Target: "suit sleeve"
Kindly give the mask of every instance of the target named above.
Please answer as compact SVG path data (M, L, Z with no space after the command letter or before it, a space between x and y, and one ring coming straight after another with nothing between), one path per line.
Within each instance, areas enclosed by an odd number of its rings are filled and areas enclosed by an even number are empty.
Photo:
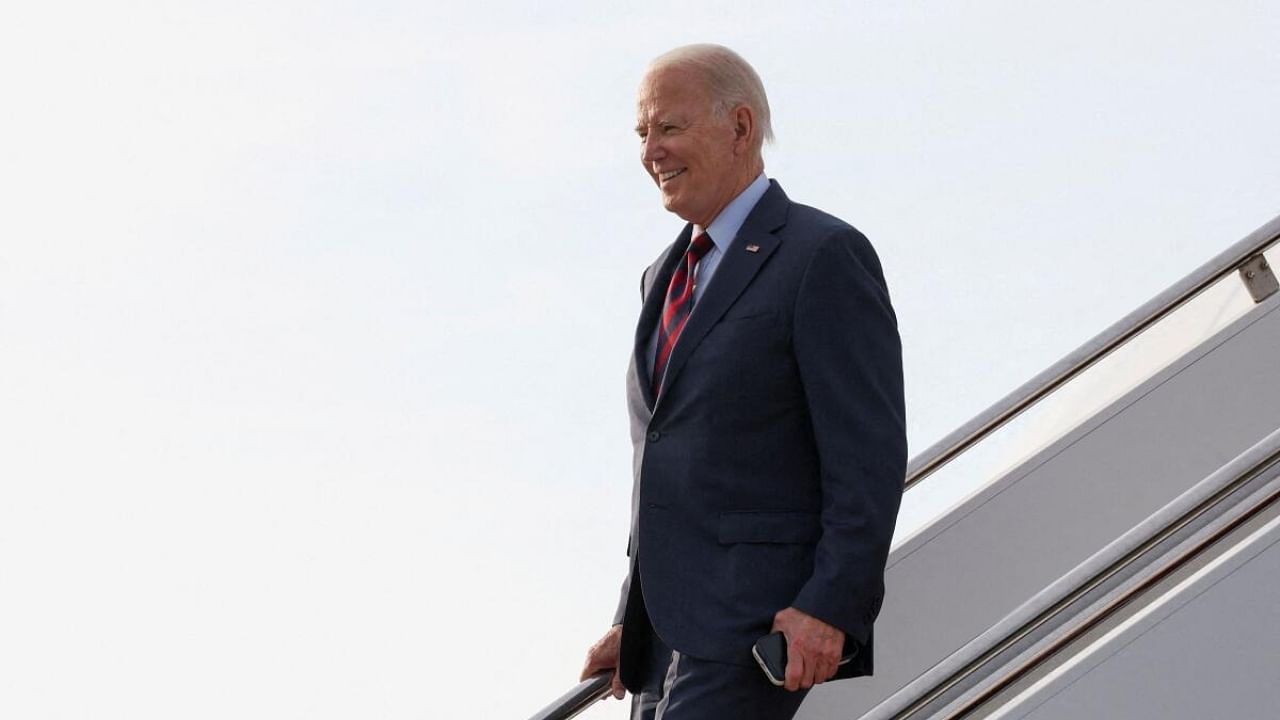
M624 623L628 598L630 593L631 574L630 569L622 582L619 600L611 625L620 625Z
M901 343L880 264L869 242L858 231L846 227L835 231L818 246L801 282L794 310L793 347L810 415L821 475L822 535L816 548L813 573L792 603L796 608L842 629L851 640L865 644L884 597L883 575L903 488L907 457Z
M613 625L619 625L623 623L630 591L633 563L628 561L628 571L621 585L620 595L613 619ZM648 268L642 272L640 280L640 288L641 304L645 299L645 288L649 272ZM632 538L628 536L628 541L626 554L630 559L632 552Z

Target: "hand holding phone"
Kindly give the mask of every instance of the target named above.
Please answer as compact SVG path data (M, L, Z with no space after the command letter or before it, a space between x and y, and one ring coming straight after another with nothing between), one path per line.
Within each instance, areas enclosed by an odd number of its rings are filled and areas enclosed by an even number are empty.
M787 641L785 635L781 632L773 632L757 640L752 649L753 656L770 682L774 685L780 687L784 685L787 662ZM839 661L838 665L845 665L857 655L856 645L854 651L842 657Z

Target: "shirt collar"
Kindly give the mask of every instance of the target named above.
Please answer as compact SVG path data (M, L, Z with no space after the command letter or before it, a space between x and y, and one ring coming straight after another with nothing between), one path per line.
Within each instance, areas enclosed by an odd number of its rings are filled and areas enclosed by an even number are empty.
M725 207L705 230L710 236L717 250L724 253L735 237L751 211L768 189L770 183L763 172ZM705 229L694 224L693 237Z

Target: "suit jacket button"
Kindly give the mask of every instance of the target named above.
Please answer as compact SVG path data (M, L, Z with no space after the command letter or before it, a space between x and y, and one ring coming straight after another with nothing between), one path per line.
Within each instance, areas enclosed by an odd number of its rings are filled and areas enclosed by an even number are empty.
M648 433L647 438L649 442L657 442L661 437L661 433L655 430Z

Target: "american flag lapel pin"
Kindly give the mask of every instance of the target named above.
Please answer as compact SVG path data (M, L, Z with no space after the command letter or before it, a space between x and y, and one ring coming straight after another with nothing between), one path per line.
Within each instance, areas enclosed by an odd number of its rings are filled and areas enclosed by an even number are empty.
M747 244L745 247L746 251L752 253L757 253L761 247L756 244Z

